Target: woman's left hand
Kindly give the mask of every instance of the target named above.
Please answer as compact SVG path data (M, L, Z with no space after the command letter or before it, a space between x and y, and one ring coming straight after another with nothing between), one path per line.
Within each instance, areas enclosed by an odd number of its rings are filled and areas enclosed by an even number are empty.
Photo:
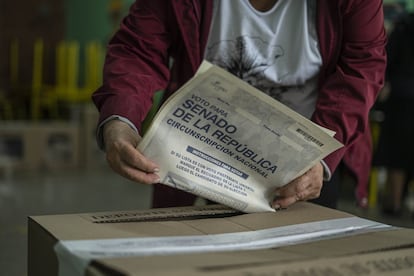
M321 163L318 163L301 176L295 179L286 185L275 190L275 198L272 203L272 207L276 209L285 208L299 201L304 201L317 198L320 196L321 191L323 183L323 167Z

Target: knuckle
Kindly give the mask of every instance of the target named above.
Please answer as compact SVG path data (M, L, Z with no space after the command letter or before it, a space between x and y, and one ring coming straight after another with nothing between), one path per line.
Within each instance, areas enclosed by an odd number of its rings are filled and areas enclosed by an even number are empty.
M302 181L298 182L295 186L295 191L296 193L300 193L304 191L304 189L305 191L307 186L305 181Z

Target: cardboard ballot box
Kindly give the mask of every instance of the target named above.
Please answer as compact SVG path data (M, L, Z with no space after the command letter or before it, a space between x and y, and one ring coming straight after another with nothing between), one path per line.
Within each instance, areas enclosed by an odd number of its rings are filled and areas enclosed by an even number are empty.
M211 275L414 275L414 229L398 228L353 216L350 214L305 202L301 202L285 210L275 212L243 214L221 205L215 205L116 212L105 212L90 214L73 214L34 216L28 218L28 271L30 276L43 275Z

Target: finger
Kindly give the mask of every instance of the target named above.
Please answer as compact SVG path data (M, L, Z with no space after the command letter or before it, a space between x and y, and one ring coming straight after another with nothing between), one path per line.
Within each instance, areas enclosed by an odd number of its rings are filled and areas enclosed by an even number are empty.
M158 165L149 159L144 156L140 151L130 145L126 145L126 146L121 148L120 151L120 155L123 163L124 163L132 168L134 168L147 173L154 173L159 171L159 169Z
M122 176L132 181L140 183L147 184L159 183L160 179L156 172L146 172L139 169L125 162L117 155L116 156L116 157L110 160L108 160L108 163L113 170Z
M295 195L287 197L280 198L280 197L276 199L272 202L272 207L275 209L286 208L291 205L299 201L301 201L301 199L298 195Z
M308 180L306 176L301 176L286 185L282 187L280 187L275 190L275 194L280 197L284 198L291 197L292 197L299 195L301 199L306 197L307 190L309 189L310 183Z
M117 146L108 151L106 156L108 163L113 170L119 174L133 181L146 184L159 183L160 180L158 175L156 174L159 170L157 165L143 156L139 151L129 144L118 144Z
M121 168L123 176L135 182L136 182L144 184L151 184L160 183L160 177L155 173L150 173L142 171L134 167L129 166L125 164L123 164L125 165Z
M319 196L319 189L314 187L311 182L309 177L307 175L303 175L283 187L276 189L275 194L276 196L273 202L272 206L276 207L285 208L297 202L311 199L315 198Z

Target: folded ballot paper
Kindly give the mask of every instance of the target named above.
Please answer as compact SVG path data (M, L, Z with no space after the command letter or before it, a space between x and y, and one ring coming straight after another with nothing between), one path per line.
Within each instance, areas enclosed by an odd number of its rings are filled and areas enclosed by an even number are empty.
M161 183L228 206L246 213L269 211L274 211L270 204L273 198L273 190L288 183L308 170L327 155L344 146L333 137L333 132L319 126L271 97L260 91L223 69L204 61L197 74L167 100L156 115L138 147L146 156L159 164Z

